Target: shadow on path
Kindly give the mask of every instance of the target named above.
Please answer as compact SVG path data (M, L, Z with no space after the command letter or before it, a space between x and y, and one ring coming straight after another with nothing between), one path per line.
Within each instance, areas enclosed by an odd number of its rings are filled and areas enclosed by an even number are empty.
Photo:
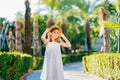
M76 62L72 63L69 64L65 65L64 66L64 80L105 80L103 79L89 74L84 73L83 68L82 62ZM26 80L40 80L41 70L36 70L38 71L35 71L29 74L26 78Z

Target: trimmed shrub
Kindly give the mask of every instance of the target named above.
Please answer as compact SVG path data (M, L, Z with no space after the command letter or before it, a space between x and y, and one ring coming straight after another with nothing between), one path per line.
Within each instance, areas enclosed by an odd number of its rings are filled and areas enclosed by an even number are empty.
M19 80L22 75L26 73L31 72L31 71L41 69L43 64L44 58L45 57L33 57L30 55L17 52L1 52L0 55L0 80ZM85 54L86 56L86 53L82 54L84 53L78 53L80 54L76 54L64 55L62 56L63 64L68 64L68 63L77 61L81 61L82 58Z
M44 58L45 57L33 57L33 70L41 69L43 64Z
M1 78L0 78L0 80L5 80Z
M2 52L4 53L0 53L0 77L4 79L5 80L19 80L20 76L24 74L24 73L29 71L29 70L32 65L32 57L28 55L24 54L21 54L17 52Z
M120 54L115 53L117 54L110 54L104 53L106 54L96 54L88 56L83 57L83 60L84 70L89 73L99 76L108 80L120 80Z
M72 54L68 55L70 56L70 62L72 62L81 61L83 56L88 55L88 53L80 53L76 54Z
M62 58L63 64L67 64L70 63L70 56L67 55L63 55Z

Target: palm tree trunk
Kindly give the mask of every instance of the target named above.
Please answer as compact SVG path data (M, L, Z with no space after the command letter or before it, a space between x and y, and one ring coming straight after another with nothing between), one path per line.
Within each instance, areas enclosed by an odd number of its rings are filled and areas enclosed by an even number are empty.
M38 30L38 23L37 19L34 19L34 24L33 22L34 30L34 35L33 33L34 37L34 45L33 52L34 56L39 56L40 54L40 46L38 38L39 33Z
M75 54L76 52L76 43L75 39L72 39L72 43L71 41L72 45L72 53Z
M62 30L64 35L67 36L67 26L64 19L63 18L60 24L60 26Z
M11 30L9 33L9 51L14 51L15 50L14 39L12 32Z
M108 28L104 28L103 41L103 52L108 52L109 54L110 50L110 42L109 29Z
M118 31L118 51L120 54L120 28ZM120 23L120 6L119 9L117 13L117 21L119 25ZM120 4L119 3L119 5L120 5Z
M52 13L51 13L46 23L47 27L49 28L54 25L54 21L53 18Z
M109 32L110 34L109 29L110 28L104 28L104 32L105 30L103 37L104 42L103 46L104 48L104 52L108 52L109 54L110 50L110 37ZM108 10L109 2L110 1L106 0L105 3L104 9L105 7L105 12L106 12L103 17L103 21L107 21L108 19Z
M26 0L25 3L26 8L25 17L25 35L24 48L24 52L29 54L33 54L31 52L31 32L30 19L31 14L30 11L30 6L29 8L30 3L29 0Z
M67 37L67 26L64 19L63 18L60 24L60 26L64 35ZM63 53L68 54L69 54L69 49L67 48L62 47L62 49Z
M15 28L16 40L16 51L20 52L24 52L22 50L22 42L21 29L21 24L19 20L16 20L15 23Z
M86 41L88 52L91 52L91 44L90 31L90 27L89 20L87 19L84 24L84 26L86 34Z
M120 52L120 29L118 29L118 49L117 47L119 54Z
M104 31L103 32L103 44L101 52L105 52L104 53L108 52L109 54L110 50L110 41L109 28L104 28L103 21L107 21L108 19L107 18L107 14L106 10L102 7L102 9L101 7L99 11L100 15L99 13L100 21L101 23L100 24L101 28L102 26Z

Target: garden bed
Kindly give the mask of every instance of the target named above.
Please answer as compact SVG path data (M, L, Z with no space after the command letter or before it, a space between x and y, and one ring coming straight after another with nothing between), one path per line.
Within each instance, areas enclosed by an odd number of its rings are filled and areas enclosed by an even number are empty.
M92 74L96 75L108 80L120 80L120 54L115 53L113 54L114 53L109 54L105 53L107 54L104 53L102 54L96 54L83 57L83 60L84 70L89 73Z

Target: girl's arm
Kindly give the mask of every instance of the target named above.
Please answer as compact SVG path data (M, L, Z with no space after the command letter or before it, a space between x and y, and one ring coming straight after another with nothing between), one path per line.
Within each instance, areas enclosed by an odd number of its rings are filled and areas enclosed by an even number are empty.
M46 45L47 45L48 41L46 37L46 36L48 32L48 27L44 32L41 37L42 42Z
M71 47L71 43L69 41L65 36L63 33L61 36L63 38L64 42L62 40L61 45L61 46L69 48Z

